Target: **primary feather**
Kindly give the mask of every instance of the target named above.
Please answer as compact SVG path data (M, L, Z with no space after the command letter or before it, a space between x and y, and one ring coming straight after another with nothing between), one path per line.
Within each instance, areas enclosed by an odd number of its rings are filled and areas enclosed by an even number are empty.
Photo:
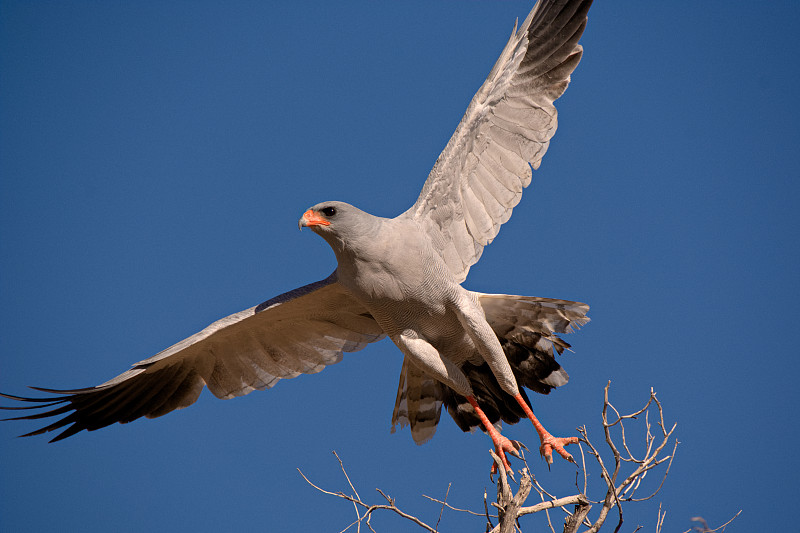
M391 424L410 425L415 442L421 443L433 437L443 405L462 429L469 430L480 424L468 399L475 397L491 421L517 422L525 414L513 398L522 394L526 405L531 404L520 385L545 394L568 379L553 355L570 346L557 336L587 322L585 304L540 298L475 293L460 286L470 269L510 216L546 151L557 125L554 101L564 92L583 52L578 42L584 29L591 0L541 0L511 37L433 168L414 206L394 219L376 217L343 202L323 202L306 211L299 223L323 237L335 252L339 265L331 276L222 319L99 386L73 390L37 389L52 395L42 398L1 395L31 405L3 408L41 411L12 419L36 419L65 415L28 436L60 429L54 440L143 417L153 418L194 403L204 387L223 400L274 386L279 380L317 372L341 360L344 353L358 350L387 335L405 355Z

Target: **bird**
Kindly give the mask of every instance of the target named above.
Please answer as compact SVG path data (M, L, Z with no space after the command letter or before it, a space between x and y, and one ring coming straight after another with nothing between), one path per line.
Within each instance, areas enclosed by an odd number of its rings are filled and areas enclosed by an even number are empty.
M579 41L586 27L591 0L539 0L521 24L515 24L510 38L431 171L414 205L394 218L376 217L342 201L325 201L306 209L297 223L323 238L335 253L337 268L326 278L289 291L250 308L221 319L100 385L75 389L32 388L48 396L32 397L0 393L17 404L2 409L23 410L25 414L4 420L32 420L61 417L24 437L60 430L51 442L118 423L158 417L193 404L206 386L217 398L228 399L275 386L281 380L314 373L387 336L404 356L390 429L409 426L413 440L419 445L433 438L444 407L462 431L480 429L489 435L505 470L512 473L507 454L519 457L521 444L500 434L501 423L514 424L527 417L539 435L541 456L551 465L553 452L574 463L565 446L578 441L576 437L557 438L548 432L534 414L525 388L544 394L567 383L569 376L554 357L571 346L559 337L586 324L589 306L580 302L536 297L475 292L462 287L469 271L508 220L546 152L557 127L557 112L553 102L564 93L584 51Z

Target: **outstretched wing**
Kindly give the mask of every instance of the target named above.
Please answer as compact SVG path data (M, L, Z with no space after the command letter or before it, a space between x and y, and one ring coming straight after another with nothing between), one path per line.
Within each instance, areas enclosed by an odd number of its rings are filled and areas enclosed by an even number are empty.
M205 385L217 397L227 399L272 387L280 380L320 371L325 367L340 361L344 352L356 351L384 336L383 332L367 310L347 293L338 283L335 272L327 279L287 292L257 306L219 320L198 333L135 365L128 371L99 386L76 390L35 389L56 395L45 398L31 398L2 394L6 398L39 404L28 407L1 407L5 409L53 409L11 419L35 419L66 415L53 423L24 436L35 435L69 426L52 440L57 441L83 430L95 430L117 422L127 423L143 416L153 418L190 405L196 401Z
M540 0L518 30L514 32L488 77L472 100L464 116L431 172L416 203L403 215L416 219L427 232L455 277L463 282L471 265L477 262L484 247L492 241L521 198L522 190L531 182L531 167L538 168L557 126L557 112L552 103L563 94L582 55L582 48L578 43L585 27L591 0Z

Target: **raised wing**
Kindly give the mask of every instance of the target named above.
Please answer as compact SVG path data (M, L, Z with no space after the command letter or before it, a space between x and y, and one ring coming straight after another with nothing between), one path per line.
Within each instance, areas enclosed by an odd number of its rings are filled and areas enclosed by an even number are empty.
M466 278L470 266L477 262L483 250L496 236L501 225L510 218L512 210L521 199L522 191L531 181L531 167L538 168L557 126L557 112L552 103L563 94L582 55L582 48L578 43L585 27L591 0L540 0L518 30L514 32L488 77L471 102L455 132L435 164L416 203L403 215L415 218L425 229L455 277L462 281Z
M287 292L257 306L219 320L198 333L135 365L128 371L99 386L76 390L35 389L56 395L45 398L31 398L0 394L6 398L39 404L27 407L0 407L4 409L53 409L7 420L35 419L66 415L54 423L23 436L35 435L69 426L50 442L60 440L83 430L95 430L117 422L126 423L141 417L153 418L190 405L196 401L205 385L218 398L227 399L274 386L279 380L317 372L341 360L343 352L356 351L385 336L370 314L339 285L334 271L327 279Z

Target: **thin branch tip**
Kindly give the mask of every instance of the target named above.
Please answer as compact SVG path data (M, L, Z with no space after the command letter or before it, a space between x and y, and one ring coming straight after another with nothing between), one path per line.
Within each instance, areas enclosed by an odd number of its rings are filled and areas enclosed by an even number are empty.
M652 387L644 406L629 414L622 413L610 402L610 379L604 388L601 421L604 446L598 447L593 444L586 425L578 426L576 439L581 461L573 457L571 461L575 466L575 495L560 496L547 491L534 476L523 454L524 467L518 470L519 482L514 478L514 472L505 468L502 459L493 449L489 450L496 475L496 501L489 501L487 489L483 490L483 512L477 512L455 506L448 501L453 483L449 483L442 499L421 495L437 506L434 527L400 509L397 500L379 488L375 489L384 502L371 505L362 499L339 454L333 450L351 495L324 489L315 484L297 467L298 472L309 485L322 493L340 498L353 504L356 517L342 532L354 529L357 533L367 528L375 532L371 520L376 511L388 510L412 522L425 531L437 533L446 510L468 514L482 519L488 533L510 533L519 530L519 519L524 516L539 514L544 525L554 533L556 529L550 511L564 514L564 533L596 533L612 517L616 517L614 531L619 532L625 520L624 511L631 503L649 500L660 492L671 469L679 442L674 436L677 422L667 430L662 405ZM660 506L656 521L656 533L661 533L666 513ZM533 505L524 505L528 495L535 490L541 501ZM656 468L663 470L651 483L647 473ZM721 532L741 511L730 520L715 530L701 530L706 532ZM599 469L599 477L589 475L593 464ZM599 486L602 491L590 498L589 493ZM647 489L645 497L636 494ZM638 526L632 531L641 531L643 526ZM583 484L579 481L583 471Z

